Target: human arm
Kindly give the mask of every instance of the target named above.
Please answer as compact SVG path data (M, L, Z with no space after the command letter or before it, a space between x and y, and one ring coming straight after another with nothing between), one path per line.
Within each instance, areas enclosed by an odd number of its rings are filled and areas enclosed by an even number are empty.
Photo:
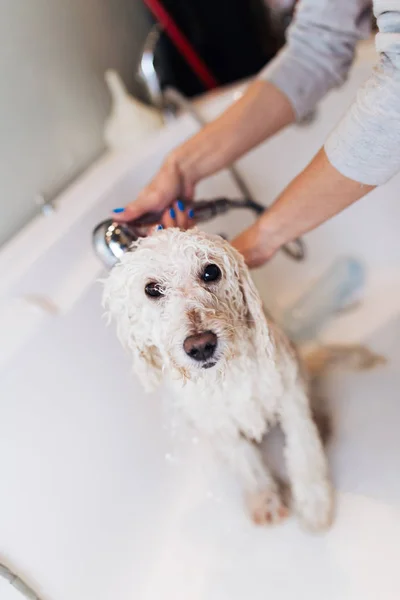
M385 182L400 170L400 1L377 0L374 5L379 31L376 42L380 54L379 63L369 79L359 92L354 103L328 139L325 145L308 166L282 193L269 212L260 219L255 226L244 232L232 242L243 253L249 266L258 266L270 258L280 246L319 225L362 197L376 186Z
M331 164L322 148L311 163L288 186L278 198L267 213L262 216L257 222L234 239L232 243L244 256L247 264L252 268L259 267L271 258L280 247L311 230L343 210L372 190L373 186L363 185L344 176Z

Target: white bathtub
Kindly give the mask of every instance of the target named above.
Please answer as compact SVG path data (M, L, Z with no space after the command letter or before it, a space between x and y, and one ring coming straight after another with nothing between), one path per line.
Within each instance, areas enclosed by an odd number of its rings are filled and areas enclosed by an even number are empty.
M57 211L50 217L37 219L0 253L0 369L0 558L20 573L48 600L218 600L247 598L285 600L299 596L314 600L396 599L400 596L399 552L400 548L400 440L397 433L400 421L398 334L400 327L396 321L400 304L399 177L306 238L309 253L306 263L299 265L281 255L254 275L266 302L274 311L294 298L339 255L350 254L363 259L370 273L363 304L357 311L341 317L322 333L326 339L346 341L372 340L393 359L380 373L338 376L329 384L337 433L330 452L338 495L338 515L331 533L316 538L302 532L294 518L275 530L253 528L242 509L240 495L233 480L217 468L208 472L202 468L201 451L194 442L186 453L174 454L169 434L164 428L160 396L144 396L113 333L101 320L99 276L102 270L92 253L90 236L93 225L136 194L160 163L167 150L197 129L189 117L181 118L133 157L107 156L59 199ZM238 164L256 199L268 203L313 155L368 73L369 61L361 58L344 88L331 94L319 110L317 122L308 127L294 127L254 151ZM226 173L200 185L199 196L238 194ZM201 109L210 118L230 102L237 90L201 102ZM233 234L246 224L242 212L212 224L213 230ZM0 583L0 600L16 597Z

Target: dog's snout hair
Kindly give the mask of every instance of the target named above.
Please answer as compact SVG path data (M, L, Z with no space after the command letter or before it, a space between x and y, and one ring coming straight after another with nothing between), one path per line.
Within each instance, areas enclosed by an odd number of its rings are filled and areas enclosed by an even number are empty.
M199 310L197 310L194 308L189 308L186 313L186 318L188 322L191 331L192 331L193 335L196 335L197 333L201 332L202 326L202 316Z

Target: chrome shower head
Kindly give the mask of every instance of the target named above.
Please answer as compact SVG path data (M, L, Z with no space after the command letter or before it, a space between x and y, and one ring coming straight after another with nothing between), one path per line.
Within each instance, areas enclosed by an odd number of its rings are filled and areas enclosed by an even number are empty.
M127 223L118 223L109 219L98 224L93 231L93 243L94 249L97 255L106 267L112 268L128 250L133 242L138 239L139 233L132 226Z

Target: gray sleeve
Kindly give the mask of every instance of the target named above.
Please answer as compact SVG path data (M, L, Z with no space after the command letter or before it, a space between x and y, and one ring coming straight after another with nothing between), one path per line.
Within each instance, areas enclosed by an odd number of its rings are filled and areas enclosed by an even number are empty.
M374 0L374 10L380 32L376 35L376 46L380 56L379 61L368 81L359 91L356 99L339 124L329 137L325 145L325 150L329 160L338 171L349 178L364 184L375 185L383 184L400 170L400 0Z
M371 13L371 0L300 0L293 22L288 31L287 42L285 46L275 59L274 58L260 74L261 78L270 81L286 95L291 103L299 120L307 115L330 89L344 82L354 57L355 49L358 40L368 35Z

